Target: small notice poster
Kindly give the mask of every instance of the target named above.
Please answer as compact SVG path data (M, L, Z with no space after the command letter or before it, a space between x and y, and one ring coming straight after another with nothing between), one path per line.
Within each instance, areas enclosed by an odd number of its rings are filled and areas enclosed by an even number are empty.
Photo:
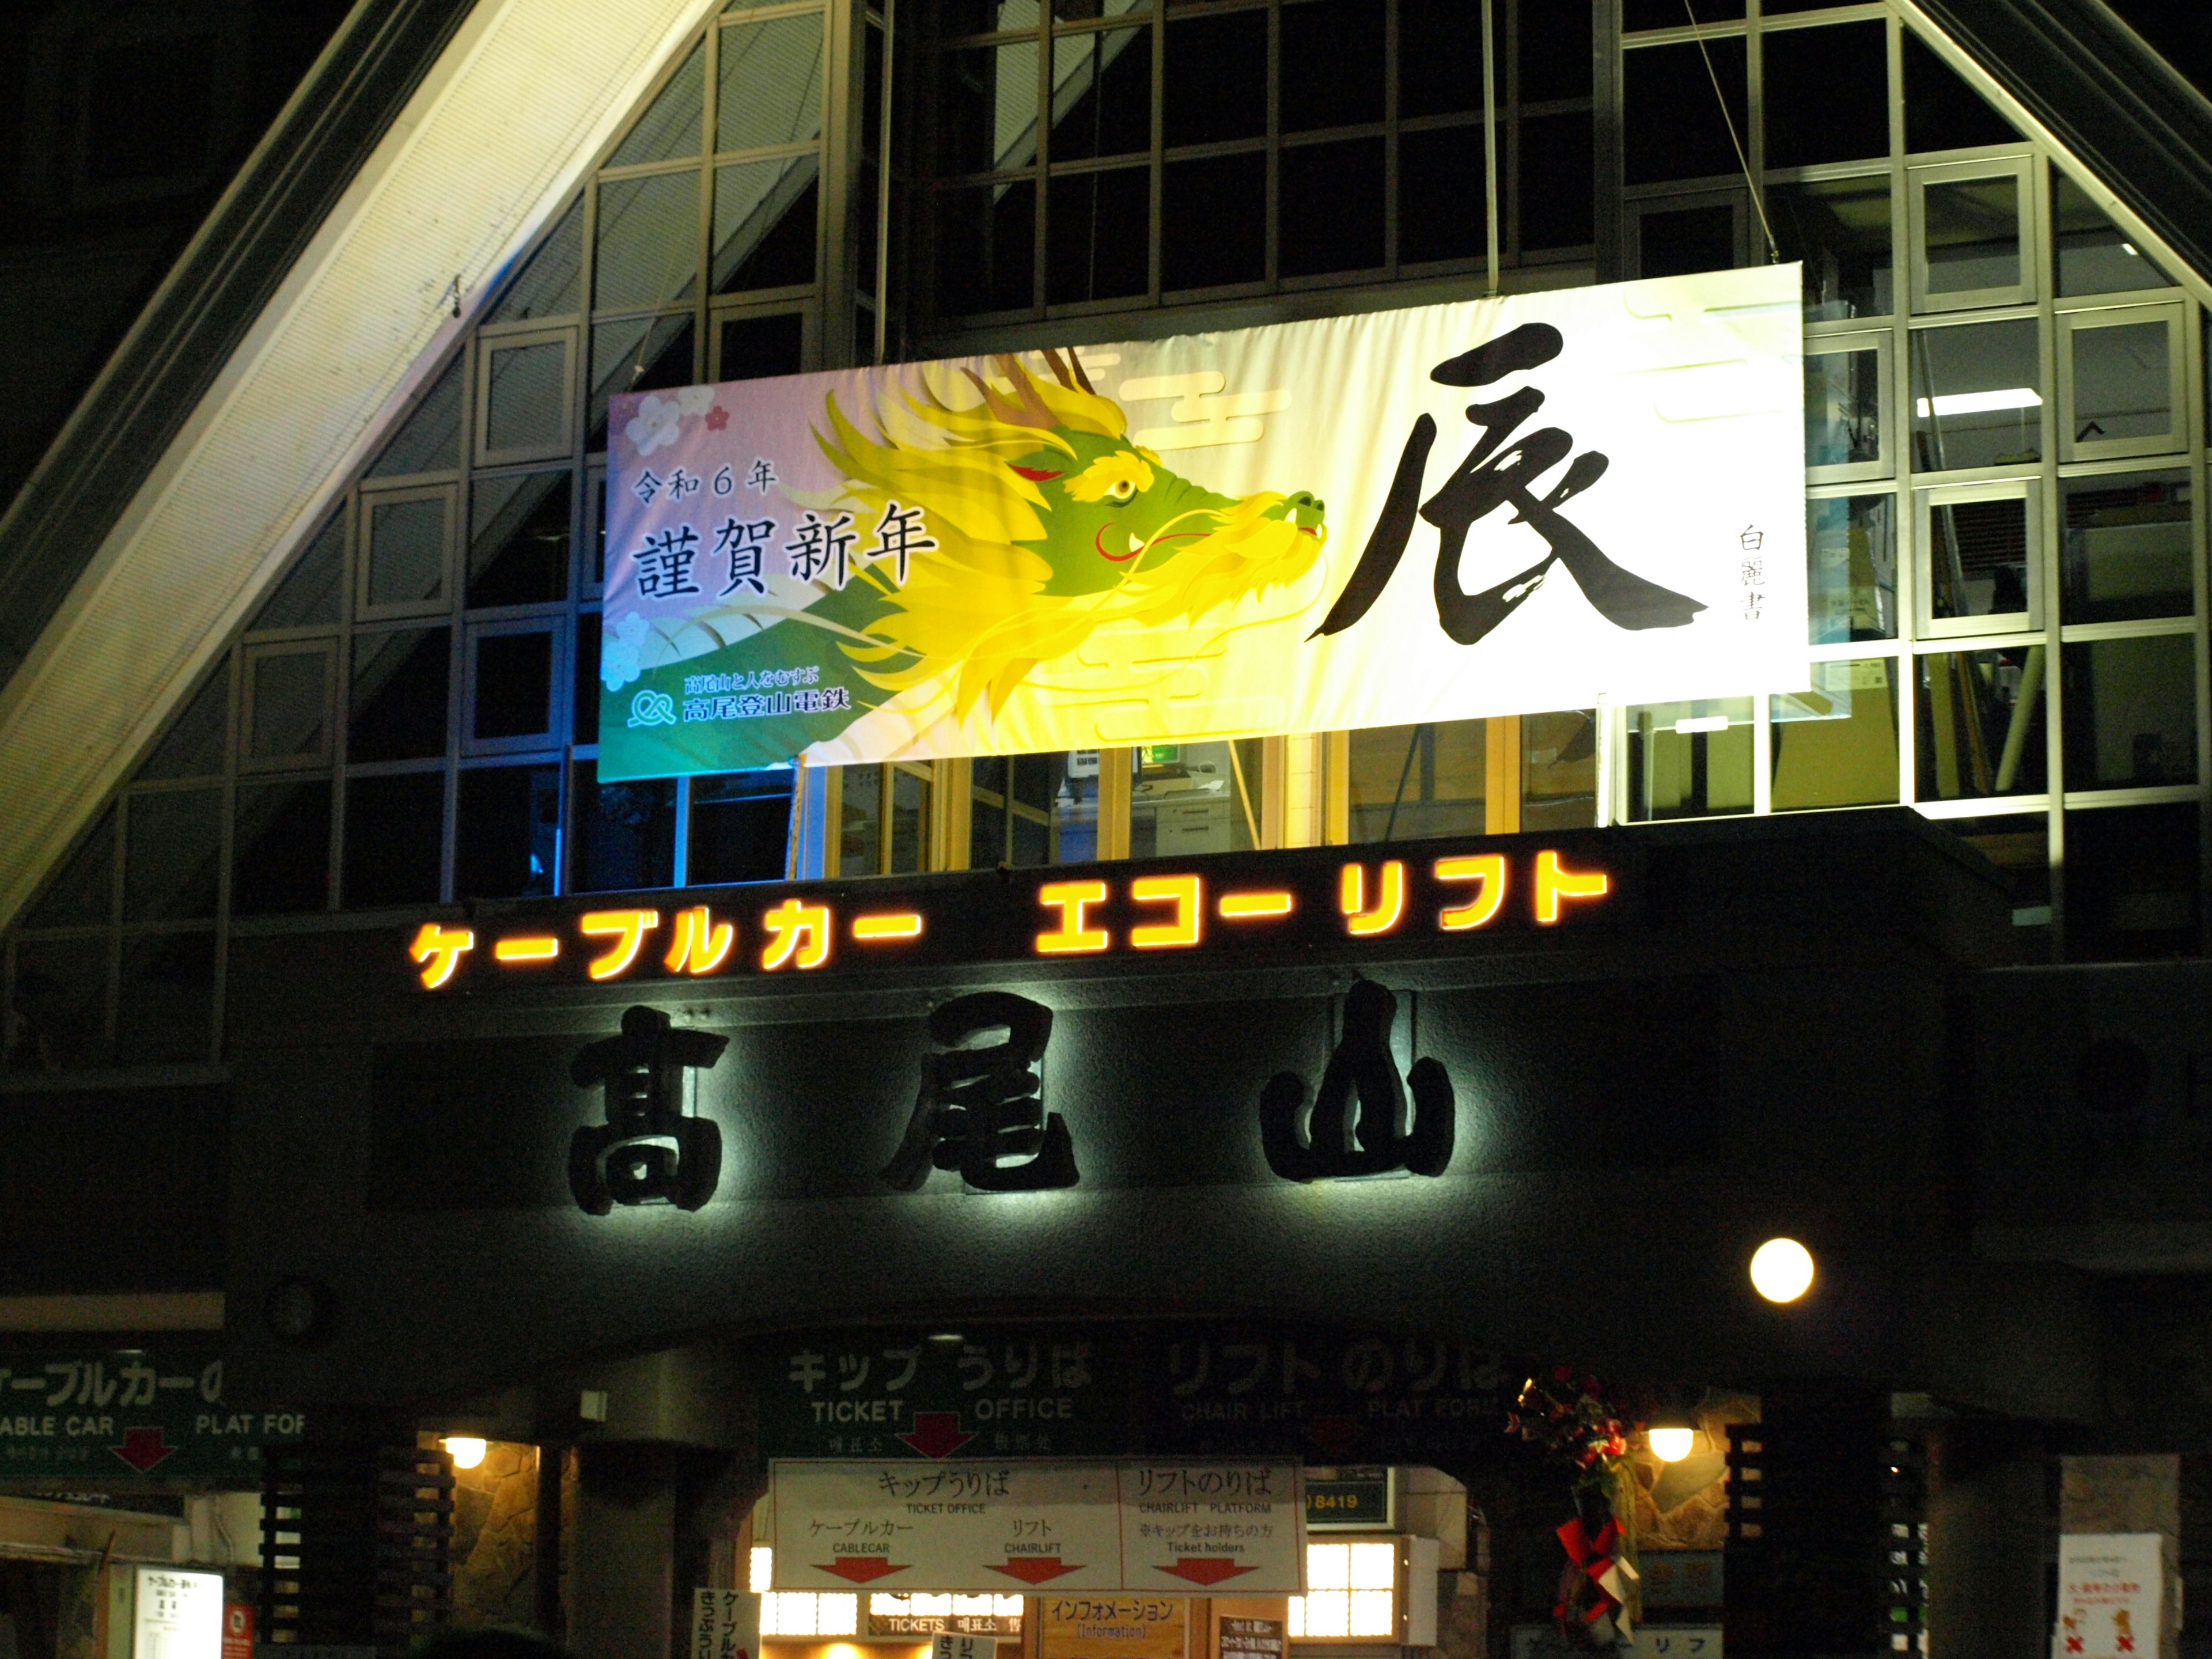
M1139 1596L1070 1596L1043 1597L1041 1603L1041 1659L1184 1659L1188 1644L1188 1602L1181 1598Z
M931 1659L995 1659L997 1643L989 1637L939 1634L933 1639Z
M1218 1624L1218 1645L1220 1659L1286 1659L1286 1621L1269 1619L1224 1617Z
M759 1596L742 1589L696 1589L689 1659L750 1659L758 1650Z
M2059 1547L2057 1617L2052 1644L2053 1659L2154 1659L2160 1650L2164 1584L2161 1534L2062 1534Z

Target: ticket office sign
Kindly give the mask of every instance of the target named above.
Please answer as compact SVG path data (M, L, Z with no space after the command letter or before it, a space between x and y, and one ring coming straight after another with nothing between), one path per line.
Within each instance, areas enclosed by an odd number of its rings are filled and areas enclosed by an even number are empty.
M888 1592L1031 1593L1092 1591L1188 1595L1297 1595L1304 1590L1303 1494L1296 1463L1198 1463L1173 1461L1085 1462L1042 1460L930 1463L779 1461L773 1465L775 1589L880 1589Z
M1807 688L1800 273L1779 264L1081 349L885 367L620 395L611 404L599 775L609 781L763 767L802 754L821 764L1011 753L1349 728Z

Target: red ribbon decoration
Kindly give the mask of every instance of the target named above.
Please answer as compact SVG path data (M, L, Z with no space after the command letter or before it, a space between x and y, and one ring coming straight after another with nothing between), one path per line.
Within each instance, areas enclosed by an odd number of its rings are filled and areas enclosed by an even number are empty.
M1622 1605L1600 1581L1613 1566L1613 1553L1621 1535L1616 1521L1609 1517L1593 1538L1578 1516L1557 1528L1556 1534L1574 1567L1588 1577L1595 1598L1582 1617L1585 1624L1592 1624ZM1553 1610L1555 1619L1565 1619L1568 1609L1564 1583L1561 1598Z

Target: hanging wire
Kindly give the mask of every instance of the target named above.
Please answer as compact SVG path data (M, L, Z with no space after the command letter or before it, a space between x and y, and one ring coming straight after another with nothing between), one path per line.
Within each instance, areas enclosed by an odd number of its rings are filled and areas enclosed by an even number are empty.
M1780 263L1778 247L1765 208L1762 193L1749 168L1747 159L1704 37L1701 33L1694 37L1711 82L1768 248L1771 264ZM1700 27L1691 0L1683 0L1686 14L1693 29Z

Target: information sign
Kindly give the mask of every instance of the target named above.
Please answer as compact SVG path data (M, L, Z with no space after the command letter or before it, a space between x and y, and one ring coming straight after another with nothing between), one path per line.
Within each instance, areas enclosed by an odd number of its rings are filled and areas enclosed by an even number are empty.
M1041 1659L1183 1659L1188 1645L1188 1602L1174 1597L1090 1597L1069 1595L1042 1599Z
M263 1445L296 1441L305 1433L305 1415L294 1411L234 1410L224 1398L224 1365L212 1340L127 1349L46 1345L0 1347L0 1483L34 1482L50 1490L61 1482L108 1488L185 1480L259 1484Z
M1218 1659L1285 1659L1287 1650L1287 1626L1285 1620L1243 1617L1222 1618L1218 1626Z
M939 1633L933 1638L931 1659L996 1659L998 1644L990 1637Z
M223 1578L220 1573L194 1572L167 1567L140 1565L136 1568L131 1659L222 1659L225 1630Z
M2059 1540L2057 1620L2052 1640L2052 1659L2147 1659L2160 1651L2165 1577L2161 1534L2063 1534Z
M1297 1466L1287 1463L1098 1462L982 1460L945 1464L777 1461L775 1464L775 1589L797 1591L879 1586L905 1593L1175 1589L1181 1594L1289 1595L1303 1590L1303 1514Z
M1353 1466L1309 1471L1306 1484L1306 1519L1309 1528L1324 1530L1389 1530L1394 1523L1390 1472L1387 1466Z
M750 1659L758 1650L759 1595L741 1589L701 1589L695 1590L689 1659Z

